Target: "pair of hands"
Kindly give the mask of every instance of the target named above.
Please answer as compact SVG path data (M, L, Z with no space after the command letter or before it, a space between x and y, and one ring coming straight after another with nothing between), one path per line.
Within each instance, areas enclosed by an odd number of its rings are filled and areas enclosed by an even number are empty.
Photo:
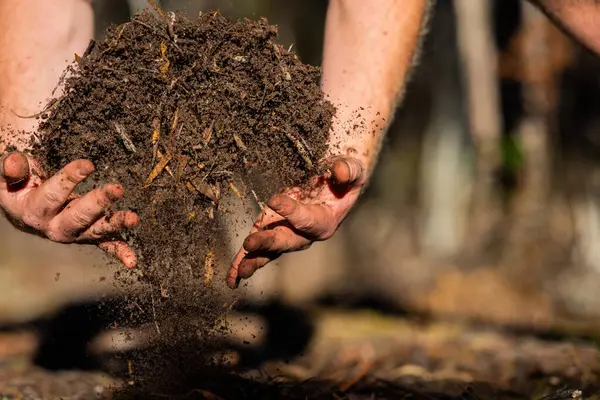
M75 187L95 171L93 164L86 160L73 161L53 176L47 179L34 160L19 152L13 152L0 157L0 205L17 226L44 236L53 241L64 243L94 243L105 251L118 257L126 267L135 267L137 260L134 251L124 242L116 238L120 231L138 226L139 217L132 211L119 211L107 216L105 211L125 194L119 184L107 184L82 195L74 193ZM329 161L330 169L323 175L312 179L309 193L298 188L289 189L271 198L256 220L242 247L234 259L227 276L227 285L231 288L237 288L241 280L251 277L256 271L285 253L306 249L314 242L328 239L333 235L357 199L366 180L366 174L361 162L354 158L340 157Z

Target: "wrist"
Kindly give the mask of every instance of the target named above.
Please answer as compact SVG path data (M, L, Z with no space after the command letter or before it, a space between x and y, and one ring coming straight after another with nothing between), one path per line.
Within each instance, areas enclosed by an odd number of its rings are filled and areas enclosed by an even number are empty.
M342 116L335 119L330 135L328 146L327 157L351 157L357 160L362 164L366 180L368 180L374 167L380 151L382 142L389 126L390 111L383 112L377 111L370 111L362 109L358 112L354 113L350 116Z

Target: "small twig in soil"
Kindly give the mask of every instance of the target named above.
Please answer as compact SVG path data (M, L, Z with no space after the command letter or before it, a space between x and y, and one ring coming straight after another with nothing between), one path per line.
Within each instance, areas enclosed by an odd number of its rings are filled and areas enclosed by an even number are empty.
M133 153L137 153L137 150L131 139L127 134L125 131L124 127L119 123L115 122L114 125L117 132L122 140L124 145L127 150Z
M216 161L218 160L214 159L209 170L202 179L202 181L205 181L210 175L213 171L216 166Z
M167 15L163 9L159 6L152 0L147 0L147 1L156 12L162 17L166 19L167 17Z
M211 247L205 257L204 262L204 283L205 287L210 287L213 278L214 272L214 263L213 265L214 257L214 251L212 247Z
M241 193L238 189L233 183L232 181L229 181L229 185L234 194L244 203L244 201Z
M103 55L115 49L119 42L125 29L130 23L131 22L127 22L117 28L117 34L115 38L111 44L102 52L102 56ZM84 52L84 56L86 55Z
M175 176L172 170L168 164L167 166L166 164L165 169L169 175L173 178L175 178ZM159 159L162 159L164 156L160 150L158 150L157 153Z
M281 55L279 47L276 43L273 43L274 54L279 61L281 59Z
M158 324L157 321L155 306L153 294L151 291L151 297L153 316L154 324L158 335L161 335L160 329Z
M191 193L195 193L197 191L193 185L192 186L191 182L186 182L185 187L186 185L186 187Z
M158 151L158 146L160 138L160 122L158 118L153 119L153 132L152 137L153 153L152 164L154 164L155 163Z
M162 75L166 77L166 73L167 73L170 66L170 61L166 55L167 49L167 45L163 42L162 41L160 47L161 53L161 57L162 63L160 67L160 72L161 70Z
M165 298L169 298L168 289L162 286L164 285L161 282L160 287L161 297Z
M216 203L220 197L220 191L217 186L212 186L203 181L199 181L198 179L192 179L190 182L193 189L196 189L193 191L197 191ZM186 183L186 187L190 188Z
M178 123L179 117L179 108L177 108L174 114L170 132L169 133L169 144L172 152L174 148L174 134Z
M145 311L141 308L137 302L134 302L133 305L144 314L145 314Z
M159 162L155 165L144 185L144 189L150 186L152 182L156 179L165 168L173 156L170 154L165 155L167 156L161 157L161 158Z
M178 39L174 31L174 25L176 20L176 16L174 12L169 12L168 25L169 34L174 42L175 43L177 43Z
M207 146L211 140L214 126L214 121L212 121L210 125L203 131L202 136L203 141L205 146Z
M189 157L184 155L179 155L178 157L177 155L178 161L178 165L177 172L175 178L175 179L178 183L181 179L189 162Z
M38 118L57 107L60 103L65 97L61 97L61 98L52 102L46 108L39 112L35 114L28 116L23 116L17 113L13 110L11 108L11 112L16 116L23 119L33 119Z
M251 192L257 203L261 211L264 211L265 208L265 204L261 201L259 199L255 191L252 188Z
M233 134L233 137L236 144L240 150L245 151L247 150L247 147L242 140L237 134Z
M135 20L131 21L147 28L151 30L156 34L172 42L171 38L168 35L161 32L157 30L153 27L137 19L133 19ZM174 47L180 52L182 52L181 48L175 43L173 43Z
M288 132L285 132L285 134L292 143L294 144L300 155L306 163L309 168L312 169L313 167L313 163L310 157L310 154L308 150L301 141L296 138L295 136Z

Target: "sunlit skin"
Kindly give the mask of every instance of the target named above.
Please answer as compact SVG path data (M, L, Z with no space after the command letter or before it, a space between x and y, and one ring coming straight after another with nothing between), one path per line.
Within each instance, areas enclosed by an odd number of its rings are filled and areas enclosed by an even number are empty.
M227 275L227 284L233 288L282 254L305 249L314 242L328 239L334 234L366 186L378 156L382 141L403 91L408 74L413 65L427 15L429 0L331 0L328 9L323 60L323 90L338 109L331 134L329 155L321 162L328 167L325 175L313 178L311 189L290 188L272 197L253 225ZM3 141L0 151L10 144L22 152L30 134L6 135L5 127L32 133L36 128L36 119L18 119L9 109L24 115L34 115L52 97L55 84L75 53L82 54L93 34L93 15L89 0L0 0L0 77L0 129ZM138 216L129 211L118 212L106 220L104 210L125 195L117 183L107 184L80 197L73 195L74 188L94 171L90 161L77 160L67 165L55 176L45 177L33 160L17 152L5 154L0 160L0 205L17 225L59 242L92 243L115 255L128 267L136 266L135 253L124 242L114 239L114 235L139 223ZM531 0L571 35L596 52L600 52L600 3L595 0ZM361 110L363 125L353 128L357 110Z
M234 259L227 278L228 285L233 288L237 287L241 279L249 278L256 271L285 253L306 249L315 241L328 239L335 232L358 198L369 177L378 156L380 145L396 105L401 100L400 96L418 44L418 37L424 33L423 24L427 11L427 0L365 2L360 0L330 1L328 13L324 51L323 90L342 111L332 132L332 148L353 149L354 157L334 162L328 176L314 181L318 186L310 193L303 193L297 189L287 190L284 195L276 195L267 203L269 207L261 212L239 252ZM596 52L600 54L600 3L596 0L532 0L538 6L572 36ZM351 136L343 135L354 116L348 111L366 107L361 117L369 123L363 131ZM327 178L338 181L343 196L335 196Z
M227 276L227 284L232 288L238 287L241 279L247 279L256 271L285 253L306 249L314 242L328 239L334 234L353 206L367 183L378 155L383 137L403 89L407 74L412 66L427 11L428 0L413 0L409 1L383 0L368 2L361 0L334 0L329 3L324 46L322 88L328 99L336 105L337 110L331 134L329 157L323 162L330 167L324 177L315 178L309 190L289 189L271 198L257 219L234 260Z
M2 81L0 88L0 131L2 135L1 151L8 145L22 151L26 150L30 132L35 131L38 121L33 118L20 118L16 115L35 115L52 96L54 88L66 66L72 61L75 53L82 54L93 34L93 12L88 0L27 0L0 0L0 49L0 74ZM107 184L78 197L73 192L77 185L95 171L91 161L74 160L53 176L46 178L35 161L18 152L6 153L0 159L0 204L15 225L60 243L94 243L107 252L115 255L126 267L134 267L137 262L135 253L122 241L114 238L120 231L136 226L140 220L134 212L126 211L113 213L109 218L105 217L105 210L124 195L123 188L117 184Z
M0 181L0 204L16 224L29 228L56 242L67 243L92 243L99 242L99 247L108 252L117 255L126 267L136 266L136 254L121 240L107 240L123 229L132 228L138 225L139 217L131 211L118 211L108 217L105 215L109 206L124 196L123 188L116 184L106 184L82 196L73 193L75 187L94 171L94 165L86 160L77 160L70 163L57 173L45 181L35 164L20 152L9 153L3 160Z

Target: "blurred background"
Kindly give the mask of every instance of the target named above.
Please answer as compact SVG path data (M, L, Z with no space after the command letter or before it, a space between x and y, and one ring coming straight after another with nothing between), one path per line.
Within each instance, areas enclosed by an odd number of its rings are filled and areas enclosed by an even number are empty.
M302 309L322 304L375 308L445 318L455 318L537 330L557 329L590 336L600 333L600 88L598 59L560 32L536 9L521 0L438 0L420 61L407 87L406 96L390 130L372 183L336 236L301 253L288 255L258 273L246 295L257 303L271 300ZM57 245L16 231L3 221L0 257L0 323L21 323L55 313L59 308L82 300L108 296L116 290L110 281L115 271L96 249ZM264 16L279 27L279 41L286 47L291 45L304 62L317 65L321 62L322 39L327 0L222 0L165 0L156 3L169 10L182 10L191 16L218 8L226 16L256 18ZM148 6L144 0L100 0L95 3L98 39L110 24L125 22L133 11Z

